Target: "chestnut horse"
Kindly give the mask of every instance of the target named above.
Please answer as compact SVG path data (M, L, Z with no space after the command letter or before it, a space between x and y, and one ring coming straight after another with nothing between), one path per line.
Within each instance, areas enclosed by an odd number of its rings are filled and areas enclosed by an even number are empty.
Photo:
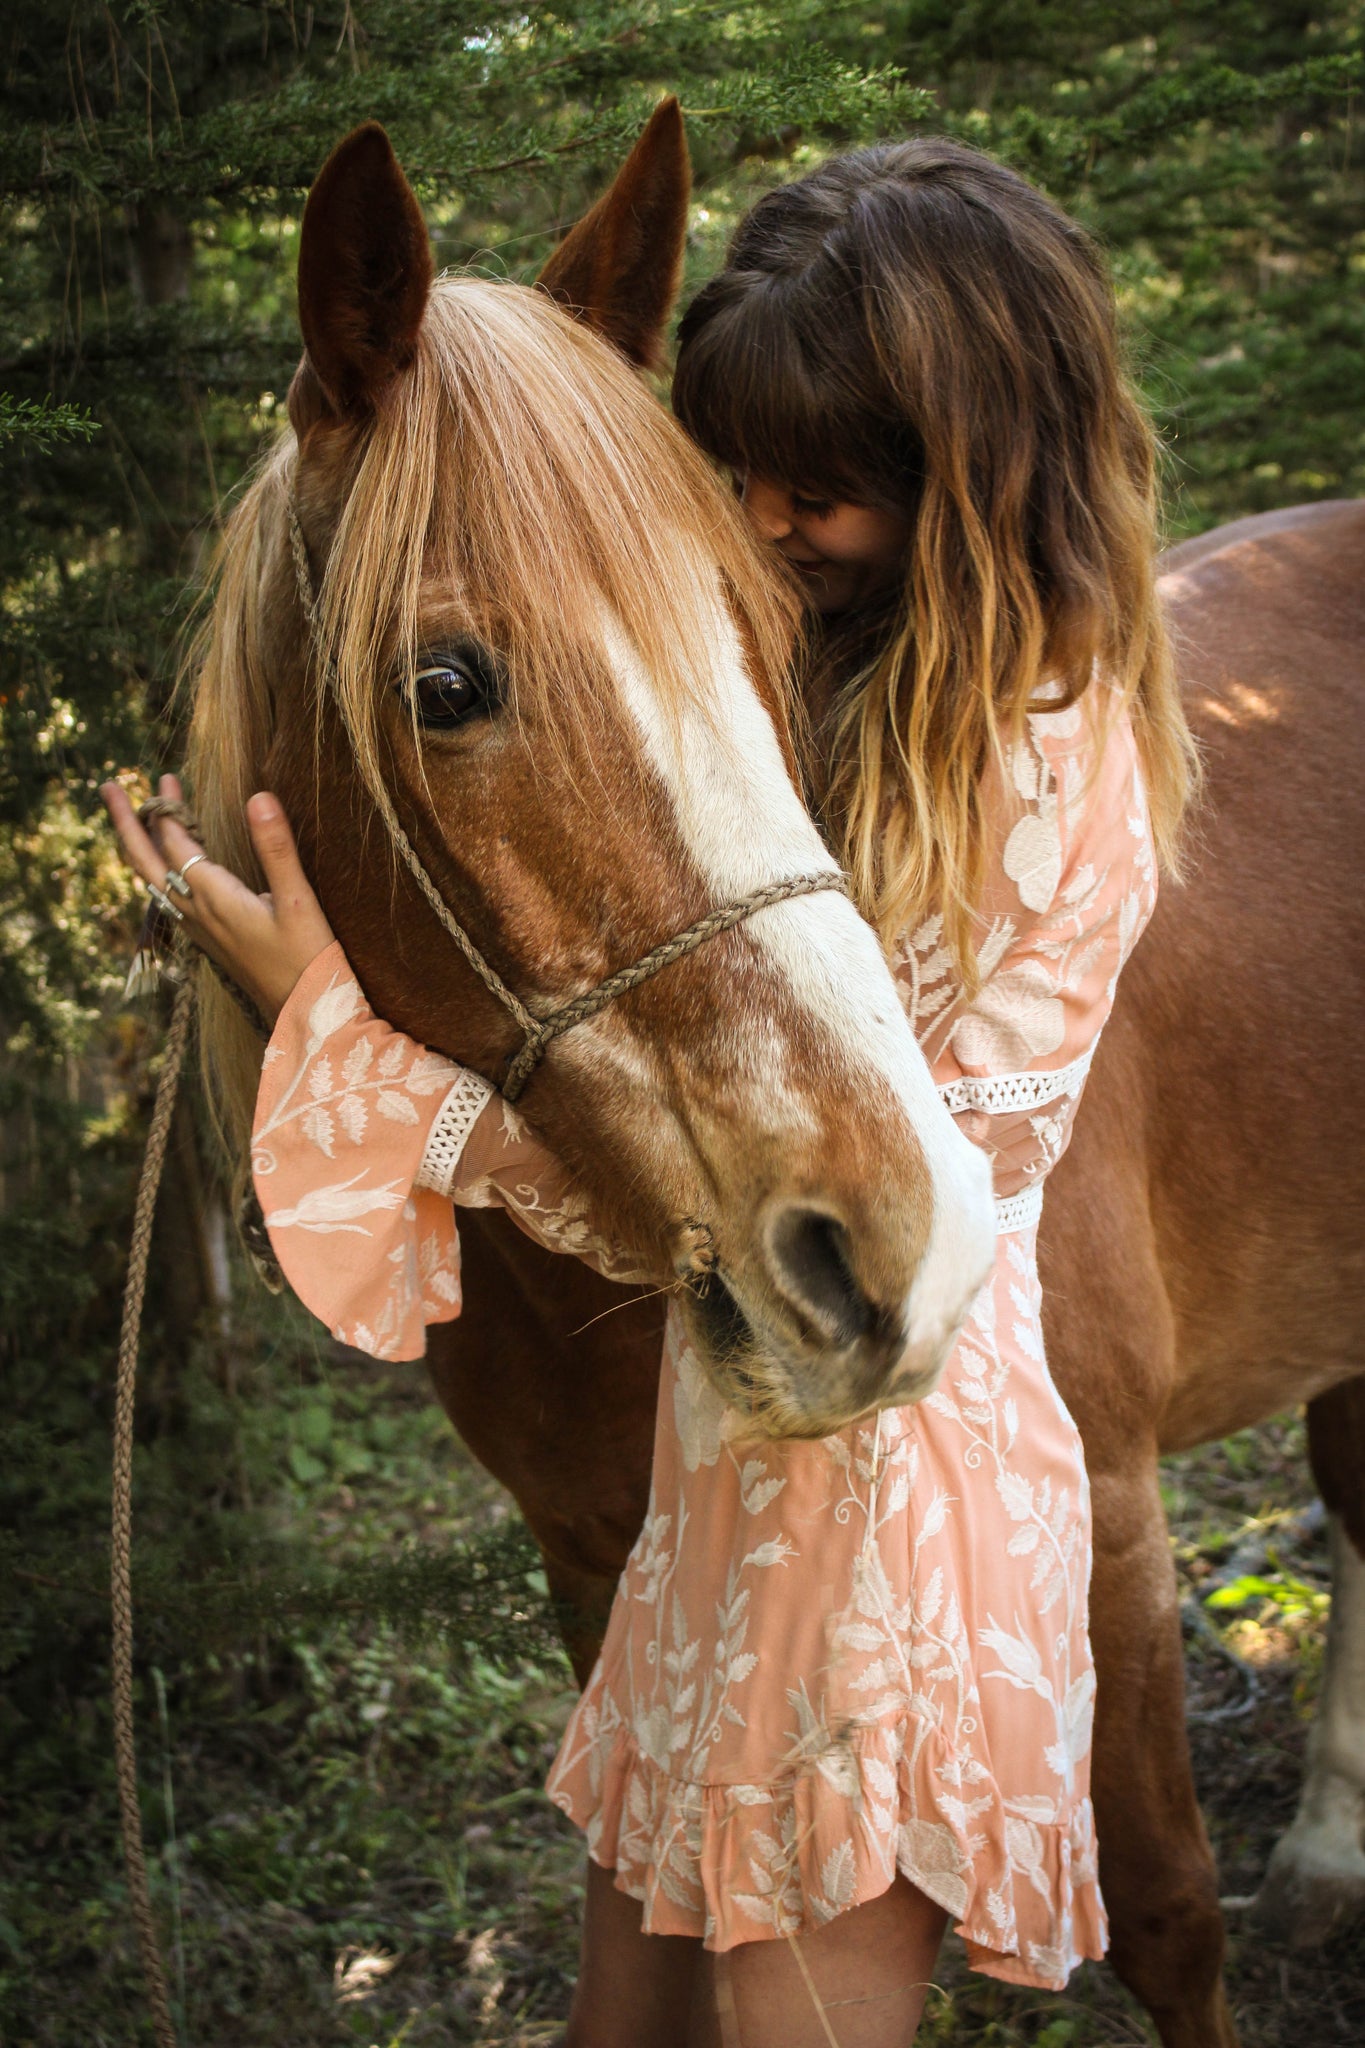
M265 784L282 796L327 915L382 1015L463 1065L499 1076L519 1051L507 1011L529 1023L602 986L717 910L740 918L551 1040L526 1097L586 1206L642 1277L675 1294L706 1369L760 1427L819 1436L873 1405L927 1391L993 1258L989 1169L941 1104L872 930L859 918L794 786L783 677L790 651L790 603L732 498L627 362L652 358L675 283L688 191L680 112L661 109L630 171L627 233L609 206L558 250L543 291L472 278L434 279L425 223L381 128L367 125L338 146L309 193L299 244L299 316L306 351L289 393L290 426L235 509L226 537L196 685L189 765L208 844L241 873L255 872L241 818L244 795ZM247 1124L260 1067L260 1043L206 976L204 1039L219 1110ZM343 1159L365 1117L318 1141ZM374 1079L368 1113L403 1113Z
M1361 1319L1365 1226L1352 1106L1365 1098L1362 1049L1360 648L1365 644L1365 505L1348 502L1248 519L1172 551L1165 576L1193 722L1207 754L1210 799L1190 884L1168 888L1124 978L1093 1067L1073 1146L1051 1176L1039 1241L1051 1369L1084 1434L1093 1483L1096 1549L1091 1615L1099 1679L1093 1780L1114 1967L1152 2013L1166 2048L1236 2048L1221 1978L1223 1939L1216 1875L1194 1795L1184 1728L1182 1639L1156 1460L1308 1401L1314 1468L1333 1516L1338 1583L1326 1695L1300 1816L1276 1855L1261 1907L1274 1924L1303 1939L1365 1902L1365 1389ZM426 1355L437 1394L463 1439L515 1495L542 1550L579 1680L591 1666L617 1577L645 1512L663 1316L658 1298L625 1296L578 1262L545 1254L496 1213L463 1218L465 1306L461 1321L432 1330Z

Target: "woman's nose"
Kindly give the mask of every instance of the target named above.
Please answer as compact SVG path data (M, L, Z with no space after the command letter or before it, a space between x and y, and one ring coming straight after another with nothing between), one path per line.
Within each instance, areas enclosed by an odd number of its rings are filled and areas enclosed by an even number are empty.
M741 500L745 511L759 536L768 541L781 541L793 531L790 495L779 487L747 476L742 487Z

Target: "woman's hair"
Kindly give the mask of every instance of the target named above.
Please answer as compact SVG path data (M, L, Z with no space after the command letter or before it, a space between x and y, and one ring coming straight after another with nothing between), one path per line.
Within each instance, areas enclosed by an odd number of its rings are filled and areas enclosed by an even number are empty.
M955 142L926 139L854 152L763 198L740 225L723 269L694 299L683 320L673 399L679 417L705 449L738 472L909 516L912 530L903 584L880 615L827 637L823 655L847 669L850 647L862 652L837 699L826 809L865 910L889 942L937 907L962 972L975 981L971 930L986 863L980 785L991 756L1021 732L1027 713L1070 706L1102 675L1132 712L1159 849L1168 868L1176 867L1180 821L1198 774L1155 593L1155 452L1152 432L1120 366L1112 289L1103 260L1087 233L1016 173Z

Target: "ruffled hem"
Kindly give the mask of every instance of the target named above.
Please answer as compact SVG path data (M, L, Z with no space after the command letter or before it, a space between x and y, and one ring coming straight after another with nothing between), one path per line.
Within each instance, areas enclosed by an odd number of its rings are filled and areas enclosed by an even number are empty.
M1093 1814L1089 1800L1006 1799L980 1763L958 1763L934 1727L904 1715L807 1741L780 1776L766 1783L716 1783L679 1778L641 1751L599 1676L577 1709L548 1785L551 1800L584 1830L592 1860L615 1873L615 1887L643 1903L645 1932L699 1937L718 1953L753 1940L808 1933L887 1891L898 1871L950 1914L974 1971L1026 1985L1060 1991L1079 1962L1105 1954L1108 1925L1099 1890Z

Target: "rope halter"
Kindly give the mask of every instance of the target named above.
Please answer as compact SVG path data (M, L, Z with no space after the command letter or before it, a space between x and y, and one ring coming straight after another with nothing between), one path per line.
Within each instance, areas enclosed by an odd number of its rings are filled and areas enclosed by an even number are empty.
M552 1041L713 938L740 925L765 907L833 889L851 898L849 879L837 868L793 877L769 884L706 913L672 937L661 942L633 964L617 970L588 991L548 1010L532 1009L508 987L452 913L401 824L388 791L381 788L372 793L391 839L433 912L483 985L512 1017L522 1035L522 1046L510 1055L500 1087L505 1100L515 1102ZM288 501L289 538L299 600L306 622L310 647L322 659L324 679L333 688L336 665L322 650L317 600L306 546L292 489Z

